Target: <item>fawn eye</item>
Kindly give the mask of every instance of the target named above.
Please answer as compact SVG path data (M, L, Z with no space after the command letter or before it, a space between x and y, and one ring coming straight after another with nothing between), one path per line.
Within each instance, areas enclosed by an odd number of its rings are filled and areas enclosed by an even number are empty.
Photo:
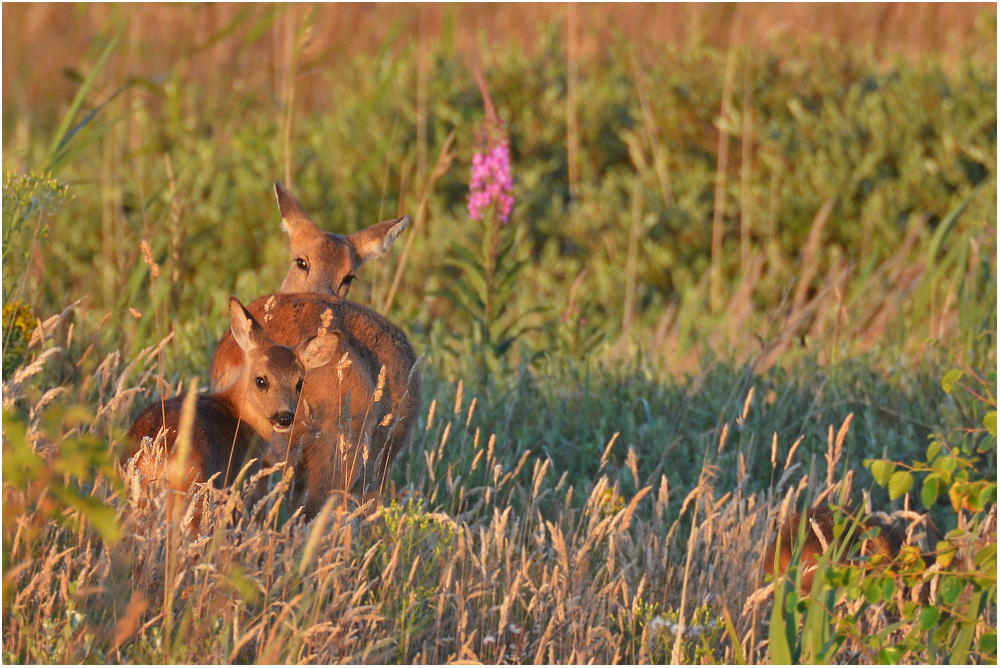
M352 284L355 279L355 275L348 275L342 280L342 285L348 287Z
M296 386L296 393L300 393L303 385L303 381L299 380Z
M308 266L305 260L301 258L297 258L295 262L298 268L304 271L308 271Z
M256 387L260 390L266 390L268 386L268 382L265 378L258 376L255 381Z

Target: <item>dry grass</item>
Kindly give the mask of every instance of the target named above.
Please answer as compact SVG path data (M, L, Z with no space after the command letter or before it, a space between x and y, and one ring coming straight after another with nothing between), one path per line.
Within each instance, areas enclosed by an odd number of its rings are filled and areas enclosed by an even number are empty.
M257 477L248 474L244 492L199 486L180 498L129 464L123 472L97 475L90 497L113 508L121 539L109 540L87 522L45 516L47 488L5 486L4 659L13 662L338 663L445 663L449 662L528 663L766 662L771 588L763 582L761 558L775 527L797 508L851 496L852 472L840 478L843 445L852 419L830 426L826 457L804 461L798 454L799 443L772 441L771 486L763 493L748 493L744 453L757 435L730 433L728 422L704 454L698 484L682 499L672 495L668 475L640 481L633 450L619 463L611 455L617 436L610 441L593 484L578 490L550 469L550 462L525 450L513 467L503 465L496 439L469 428L477 405L459 383L453 411L430 405L407 458L424 464L390 497L404 499L368 516L331 499L311 523L281 504L292 473L272 470L271 491L261 499L252 493ZM125 415L151 370L130 383L131 371L150 366L156 350L148 350L116 373L121 361L114 352L102 366L98 415ZM36 451L51 459L76 427L46 422L49 389L31 411L27 439ZM740 465L735 490L715 488L718 456L738 448ZM896 621L882 605L864 608L863 621L873 633ZM848 640L837 657L840 662L858 654L874 662L860 638ZM754 410L752 389L732 427L741 431ZM101 441L115 443L114 422L98 421L93 428ZM995 508L978 533L995 542ZM471 452L472 467L459 470L453 463L454 452ZM635 492L626 494L615 468L628 469ZM837 609L859 611L859 602L841 598ZM13 382L5 387L5 398L22 399ZM182 530L205 507L196 531ZM913 533L915 514L900 511Z

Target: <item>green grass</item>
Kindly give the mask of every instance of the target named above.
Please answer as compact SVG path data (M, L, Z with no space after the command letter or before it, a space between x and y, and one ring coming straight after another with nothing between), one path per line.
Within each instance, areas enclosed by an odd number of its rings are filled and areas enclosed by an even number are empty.
M475 234L465 209L470 160L484 112L477 83L445 43L430 43L426 76L418 79L415 46L357 55L348 68L316 69L296 85L328 86L334 107L293 109L247 85L224 93L186 80L180 66L162 81L129 82L123 46L96 41L76 101L58 122L5 105L5 155L7 171L51 170L53 177L10 177L4 185L4 660L8 662L449 662L713 662L803 660L995 661L996 550L996 62L969 56L948 69L931 54L913 62L880 62L871 54L824 45L726 53L697 45L640 58L623 38L581 72L576 90L579 179L570 184L567 59L560 25L540 26L535 53L502 43L486 48L482 71L511 138L515 192L512 258L524 260L507 306L530 327L499 357L469 336L475 327L440 290L467 279L448 257ZM200 540L177 533L161 493L139 490L112 462L133 415L165 388L173 395L194 375L203 382L233 294L245 301L277 289L286 268L286 245L269 187L287 168L306 210L327 230L345 233L406 212L415 218L389 256L362 268L351 299L381 306L403 256L402 284L387 313L424 357L424 405L410 445L396 460L382 513L366 520L332 507L311 524L287 515L276 473L270 497L246 514L238 491L212 492L211 530ZM937 578L945 593L924 608L946 611L934 620L865 588L882 575L846 570L823 618L814 603L760 596L762 553L777 523L794 509L847 493L876 511L927 510L960 554L946 573L898 576ZM890 460L912 469L910 495L896 494L906 476L888 480L865 460ZM923 506L923 481L947 470L941 493ZM834 618L844 624L839 644L816 641ZM153 281L139 250L145 238L161 271ZM941 383L955 367L977 395ZM968 504L956 509L945 492L957 484L961 489ZM892 651L871 654L873 636ZM841 449L833 436L849 421Z

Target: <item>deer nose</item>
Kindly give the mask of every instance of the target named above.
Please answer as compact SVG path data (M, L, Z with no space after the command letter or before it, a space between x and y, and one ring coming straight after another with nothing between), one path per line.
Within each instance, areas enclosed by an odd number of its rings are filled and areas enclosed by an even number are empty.
M287 411L274 414L271 419L273 425L277 428L283 431L288 429L292 425L294 418L294 413Z

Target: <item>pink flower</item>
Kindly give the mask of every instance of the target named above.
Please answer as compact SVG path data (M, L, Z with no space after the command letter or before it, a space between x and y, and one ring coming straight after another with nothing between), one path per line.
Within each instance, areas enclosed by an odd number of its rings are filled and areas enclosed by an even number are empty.
M514 204L513 185L510 168L509 140L499 130L500 138L488 143L493 145L485 153L475 152L472 161L472 175L468 200L468 209L471 220L483 220L488 209L493 205L504 225L508 220Z

